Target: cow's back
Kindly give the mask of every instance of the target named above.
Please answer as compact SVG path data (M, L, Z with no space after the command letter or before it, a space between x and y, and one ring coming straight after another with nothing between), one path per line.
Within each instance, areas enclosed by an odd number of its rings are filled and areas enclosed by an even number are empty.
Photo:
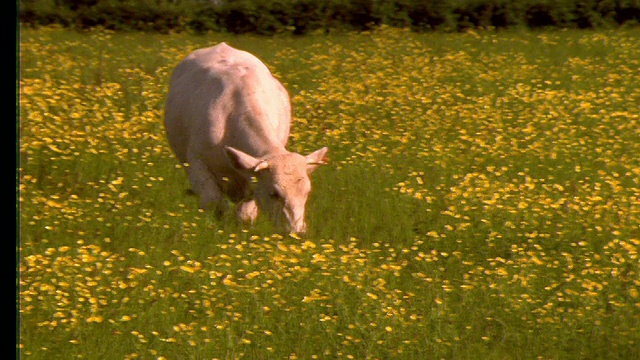
M222 160L222 147L232 146L258 157L274 147L284 147L289 134L290 118L290 107L288 94L284 88L271 74L267 67L253 55L222 43L215 46L194 51L178 64L171 76L165 111L165 126L169 143L181 162L188 162L188 152L199 153L207 158L211 168L225 167L226 162Z

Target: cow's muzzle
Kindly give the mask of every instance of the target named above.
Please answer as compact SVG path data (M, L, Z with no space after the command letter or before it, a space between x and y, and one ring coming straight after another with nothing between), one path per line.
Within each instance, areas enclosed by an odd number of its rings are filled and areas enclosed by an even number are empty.
M305 220L304 219L305 215L304 206L297 208L293 208L285 205L284 212L286 218L288 230L293 233L301 234L305 233L307 229Z

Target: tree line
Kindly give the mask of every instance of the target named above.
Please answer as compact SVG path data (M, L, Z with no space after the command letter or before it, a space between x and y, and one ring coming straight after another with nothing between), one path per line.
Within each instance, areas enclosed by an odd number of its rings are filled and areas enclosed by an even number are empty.
M319 31L329 32L336 30L367 30L383 25L408 28L418 31L440 30L458 31L470 28L545 27L582 28L614 27L623 24L640 24L640 0L21 0L19 8L19 20L23 25L36 26L56 24L67 27L82 29L101 27L113 30L134 30L166 32L173 31L251 33L270 35L280 33L302 34Z

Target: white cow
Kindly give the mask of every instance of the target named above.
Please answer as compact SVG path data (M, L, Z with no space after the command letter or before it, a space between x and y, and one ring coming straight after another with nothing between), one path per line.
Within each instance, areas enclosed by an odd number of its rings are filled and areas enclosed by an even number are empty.
M278 224L285 219L290 231L302 233L306 230L305 215L305 206L311 187L309 175L318 165L326 163L327 147L322 148L306 156L287 151L285 147L290 132L291 108L287 91L258 58L246 52L235 49L223 42L215 46L194 51L179 63L172 74L166 103L164 124L170 146L180 161L187 164L186 171L193 190L201 199L201 208L226 211L225 195L238 205L237 214L242 221L255 222L259 208ZM251 185L253 176L257 180L255 186Z

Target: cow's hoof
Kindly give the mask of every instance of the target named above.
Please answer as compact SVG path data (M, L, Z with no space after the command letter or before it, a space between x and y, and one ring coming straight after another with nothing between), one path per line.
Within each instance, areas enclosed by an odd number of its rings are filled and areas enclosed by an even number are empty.
M238 205L237 212L237 216L242 222L252 224L254 223L257 217L258 213L258 208L254 199L250 201L243 202Z

